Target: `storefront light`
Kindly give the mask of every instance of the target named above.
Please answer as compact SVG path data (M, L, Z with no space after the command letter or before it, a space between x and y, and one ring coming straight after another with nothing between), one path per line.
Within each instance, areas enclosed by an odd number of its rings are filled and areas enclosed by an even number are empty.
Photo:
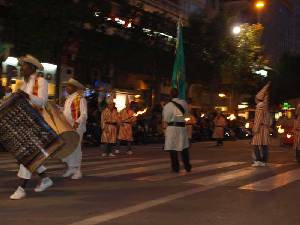
M57 65L52 64L48 63L40 63L43 65L44 69L44 73L46 73L55 74L57 69Z
M114 99L115 105L116 107L118 112L119 112L126 107L126 94L124 94L116 93L116 98Z
M16 66L14 67L18 66L18 59L14 57L7 57L7 59L3 62L5 65Z

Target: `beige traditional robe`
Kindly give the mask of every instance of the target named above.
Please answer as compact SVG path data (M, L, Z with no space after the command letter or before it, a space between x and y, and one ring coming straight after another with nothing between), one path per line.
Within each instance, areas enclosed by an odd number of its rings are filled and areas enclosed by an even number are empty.
M119 114L120 125L119 130L118 139L120 140L129 141L133 141L133 136L132 127L135 121L136 121L136 117L134 115L134 111L130 110L132 109L124 108Z
M223 139L224 137L224 128L226 127L227 123L225 118L223 117L225 116L217 116L214 120L214 130L213 135L212 137L216 139Z
M102 137L101 139L102 143L116 143L117 135L117 128L119 120L118 113L116 109L113 109L112 111L107 108L102 112L101 117L101 123L102 133Z

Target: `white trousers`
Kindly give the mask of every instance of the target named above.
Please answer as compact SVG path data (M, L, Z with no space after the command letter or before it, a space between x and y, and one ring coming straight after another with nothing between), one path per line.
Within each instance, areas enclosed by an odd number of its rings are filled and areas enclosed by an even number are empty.
M32 173L22 164L20 164L19 169L17 176L20 178L25 179L31 179L32 175ZM35 171L38 173L42 173L46 171L46 167L42 165L43 166L41 166Z
M62 160L62 161L67 163L69 169L73 169L76 168L80 169L82 160L82 152L81 148L83 135L83 132L79 131L77 131L80 136L80 140L78 145L74 152L68 156L63 159Z

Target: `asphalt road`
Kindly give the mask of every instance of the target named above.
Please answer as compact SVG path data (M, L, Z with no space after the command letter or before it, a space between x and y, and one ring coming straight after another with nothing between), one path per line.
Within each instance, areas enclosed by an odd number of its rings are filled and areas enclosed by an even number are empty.
M7 153L0 153L0 225L145 225L269 225L277 224L292 225L299 224L298 210L300 205L300 166L296 163L293 150L289 147L279 147L277 141L273 141L270 152L270 162L268 168L251 168L251 147L248 140L225 142L224 147L215 147L213 142L194 143L191 149L191 157L194 170L188 174L182 171L179 175L170 172L168 154L162 151L160 145L136 146L133 155L129 156L123 153L114 158L101 158L100 150L95 148L84 149L83 172L85 177L81 180L61 179L60 175L65 171L64 164L56 160L50 160L47 164L50 174L55 182L53 187L42 193L32 192L38 179L32 179L27 192L27 198L17 201L9 200L9 196L17 186L16 172L17 168L13 158Z

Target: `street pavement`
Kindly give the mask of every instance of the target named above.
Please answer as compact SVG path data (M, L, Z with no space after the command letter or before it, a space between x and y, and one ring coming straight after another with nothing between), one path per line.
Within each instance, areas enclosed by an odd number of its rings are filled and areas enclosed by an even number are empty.
M15 190L18 181L16 177L17 167L15 161L9 153L0 153L0 225L146 225L269 225L278 224L291 225L299 224L298 210L300 205L300 166L296 163L293 150L287 146L280 147L278 143L274 138L270 151L270 162L268 166L263 168L257 168L251 167L251 147L248 140L225 142L224 147L216 147L214 142L193 143L190 153L194 170L190 174L182 171L178 174L171 173L170 168L168 154L162 151L162 146L158 145L135 146L134 154L129 156L123 153L113 158L103 158L99 148L85 148L82 168L84 176L82 180L63 179L59 176L65 172L65 165L58 160L52 159L47 162L48 171L55 182L54 186L42 193L34 193L33 189L37 181L36 177L30 183L27 193L27 198L17 201L9 200L9 195Z

